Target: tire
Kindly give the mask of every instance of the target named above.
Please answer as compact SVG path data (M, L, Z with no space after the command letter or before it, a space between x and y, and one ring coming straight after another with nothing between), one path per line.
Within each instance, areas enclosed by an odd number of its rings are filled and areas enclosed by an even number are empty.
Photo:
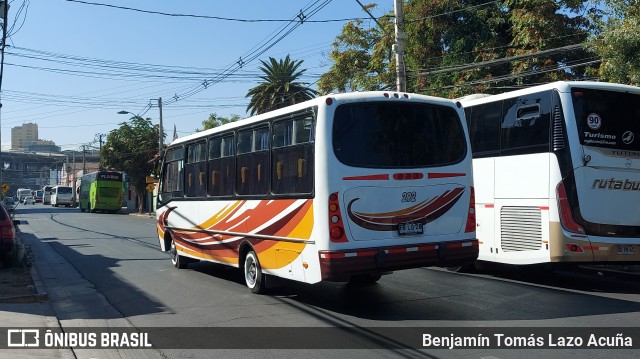
M266 284L265 275L262 271L256 253L251 249L246 255L243 267L243 271L246 284L253 294L264 294L266 291Z
M79 206L80 212L83 213L85 212L85 210L80 204Z
M363 274L359 275L352 275L349 281L349 284L354 285L366 285L375 284L380 278L381 280L381 275L379 274Z
M186 268L188 262L186 258L178 254L177 249L175 245L175 243L172 238L171 242L171 246L169 251L172 263L175 268L182 269Z

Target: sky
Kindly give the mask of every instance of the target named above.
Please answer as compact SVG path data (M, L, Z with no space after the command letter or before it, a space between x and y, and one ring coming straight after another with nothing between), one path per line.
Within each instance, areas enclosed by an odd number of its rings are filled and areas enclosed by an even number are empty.
M330 68L331 45L348 19L363 18L365 26L376 26L355 0L135 0L11 0L7 23L10 29L5 54L1 92L0 125L2 151L9 150L11 143L11 128L27 123L38 123L40 139L53 141L64 150L78 149L84 146L98 146L99 134L106 135L132 116L117 114L126 111L159 122L158 98L162 99L163 126L169 143L175 127L178 137L192 134L213 113L224 117L234 114L247 118L247 91L258 84L260 60L283 59L289 54L293 60L304 60L302 68L307 69L300 81L312 84ZM378 8L371 10L377 18L393 10L393 0L381 0ZM305 22L290 22L298 18L302 11Z

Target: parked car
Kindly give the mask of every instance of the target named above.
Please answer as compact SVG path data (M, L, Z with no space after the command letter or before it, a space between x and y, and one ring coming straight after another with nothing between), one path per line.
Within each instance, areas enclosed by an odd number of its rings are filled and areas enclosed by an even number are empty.
M0 258L2 261L3 267L7 268L12 266L14 262L16 254L16 250L15 235L16 237L15 222L11 218L7 210L4 205L0 205Z
M31 205L35 204L35 200L33 196L25 196L23 202L26 206L26 204L31 204Z

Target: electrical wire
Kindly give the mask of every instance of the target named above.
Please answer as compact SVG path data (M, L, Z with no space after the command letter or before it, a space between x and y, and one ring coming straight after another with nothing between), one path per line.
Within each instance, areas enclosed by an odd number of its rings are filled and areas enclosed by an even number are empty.
M231 18L215 16L204 15L186 14L172 13L134 8L109 4L91 2L79 0L65 0L65 1L87 5L99 6L142 13L149 14L173 17L183 17L204 19L217 20L248 23L267 22L283 22L287 23L291 21L290 19L247 19ZM344 22L349 21L363 20L367 18L343 18L341 19L313 20L304 19L304 22L315 23Z

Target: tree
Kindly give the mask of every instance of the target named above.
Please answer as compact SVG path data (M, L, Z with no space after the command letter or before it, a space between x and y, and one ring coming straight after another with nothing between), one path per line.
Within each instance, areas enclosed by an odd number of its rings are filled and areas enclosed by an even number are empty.
M203 130L214 128L222 125L240 120L240 115L232 114L229 118L225 117L219 116L215 113L212 113L207 120L202 121ZM200 132L200 129L196 129L196 132Z
M605 17L607 21L602 23L602 32L591 40L590 45L603 60L598 70L598 74L604 81L616 82L638 86L640 85L640 5L637 0L607 0L611 12Z
M305 83L295 81L307 70L298 70L304 61L292 61L288 54L285 59L278 61L270 56L269 63L261 61L262 65L259 69L265 74L261 78L263 82L249 90L245 97L250 97L250 101L247 109L251 115L258 114L295 104L301 102L314 98L318 92L307 87Z
M405 59L407 70L407 91L445 97L456 97L475 92L491 92L492 87L503 88L563 79L583 79L588 68L586 59L592 56L587 50L579 48L568 51L559 49L567 45L582 44L588 36L592 25L585 11L585 1L573 0L507 0L494 2L482 0L405 0L403 4L406 39L405 46ZM322 93L339 91L368 90L395 88L395 58L390 49L394 39L389 34L394 14L390 13L378 20L383 28L364 26L362 21L353 21L346 24L334 43L330 57L333 62L331 69L321 77L318 87ZM537 56L538 51L557 49ZM513 60L508 59L514 56L521 56Z
M341 33L332 44L333 48L329 55L334 65L327 73L323 74L318 82L318 90L322 93L379 90L395 87L395 64L391 50L394 39L392 17L388 16L377 20L384 25L384 30L377 27L363 28L361 20L345 23ZM370 4L367 8L374 7Z
M151 175L155 168L154 160L158 153L159 134L158 126L153 126L150 118L144 119L136 115L127 122L122 123L119 128L113 130L108 134L106 142L103 146L101 152L101 166L115 168L123 171L128 174L130 184L134 185L136 190L136 195L138 199L140 213L144 212L144 201L143 201L146 183L146 176Z

